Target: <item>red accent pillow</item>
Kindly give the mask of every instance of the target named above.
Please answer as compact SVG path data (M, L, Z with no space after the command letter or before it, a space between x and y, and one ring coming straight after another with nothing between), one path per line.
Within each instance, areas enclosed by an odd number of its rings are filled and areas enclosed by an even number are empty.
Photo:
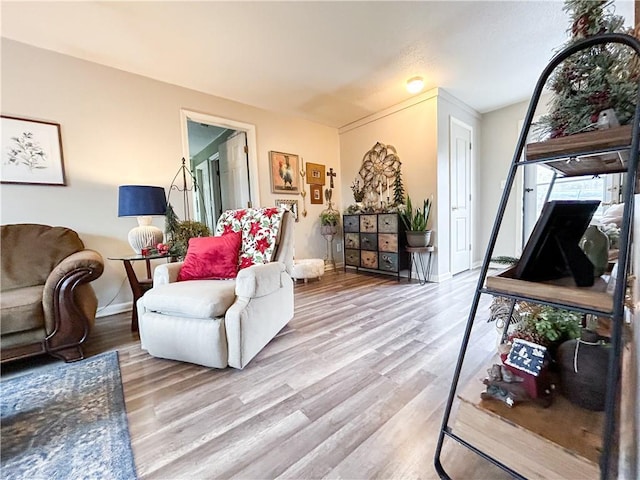
M186 256L178 275L177 281L201 279L221 279L236 278L238 270L238 260L242 238L242 232L231 232L221 236L209 237L196 237L190 239Z

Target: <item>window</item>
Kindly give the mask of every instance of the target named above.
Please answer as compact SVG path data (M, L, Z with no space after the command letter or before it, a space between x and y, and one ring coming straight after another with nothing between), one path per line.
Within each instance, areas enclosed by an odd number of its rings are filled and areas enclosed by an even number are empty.
M622 174L610 174L592 177L557 177L547 200L600 200L601 204L594 215L594 221L598 220L606 209L612 204L619 203L621 191ZM542 209L553 178L553 170L540 164L527 167L528 174L525 170L525 194L524 198L525 206L524 210L525 216L525 241L529 235ZM531 204L528 209L526 204L535 198L535 209Z

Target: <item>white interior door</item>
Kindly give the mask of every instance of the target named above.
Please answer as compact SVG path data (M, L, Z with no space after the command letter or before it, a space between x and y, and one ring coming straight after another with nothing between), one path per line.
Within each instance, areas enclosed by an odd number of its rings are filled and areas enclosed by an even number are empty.
M471 234L470 229L471 217L471 152L472 128L451 117L450 126L450 147L449 151L450 161L450 189L451 195L450 202L451 242L450 246L451 258L451 273L456 274L471 268Z
M250 203L250 193L249 176L246 146L246 132L239 132L231 137L219 146L220 178L220 183L222 207L223 211L229 209L246 208Z
M196 210L196 217L200 221L204 223L213 231L213 215L214 208L211 195L211 188L208 187L211 185L211 178L209 164L208 160L196 165L196 178L198 186L198 192L194 190Z

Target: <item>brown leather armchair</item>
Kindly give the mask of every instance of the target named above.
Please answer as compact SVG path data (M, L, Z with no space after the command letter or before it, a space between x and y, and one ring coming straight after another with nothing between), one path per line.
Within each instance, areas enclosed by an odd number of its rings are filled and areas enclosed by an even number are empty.
M34 224L15 224L0 226L1 275L0 280L0 350L2 362L44 353L48 353L69 362L83 358L82 345L87 338L95 320L98 300L90 283L103 273L104 261L99 253L85 248L76 232L68 228Z

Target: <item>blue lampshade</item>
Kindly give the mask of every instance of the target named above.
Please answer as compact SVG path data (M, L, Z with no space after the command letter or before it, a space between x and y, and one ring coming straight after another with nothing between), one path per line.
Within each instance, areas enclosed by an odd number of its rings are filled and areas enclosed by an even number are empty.
M135 216L142 216L165 215L166 211L166 201L164 188L155 186L129 185L124 185L119 187L118 217Z

